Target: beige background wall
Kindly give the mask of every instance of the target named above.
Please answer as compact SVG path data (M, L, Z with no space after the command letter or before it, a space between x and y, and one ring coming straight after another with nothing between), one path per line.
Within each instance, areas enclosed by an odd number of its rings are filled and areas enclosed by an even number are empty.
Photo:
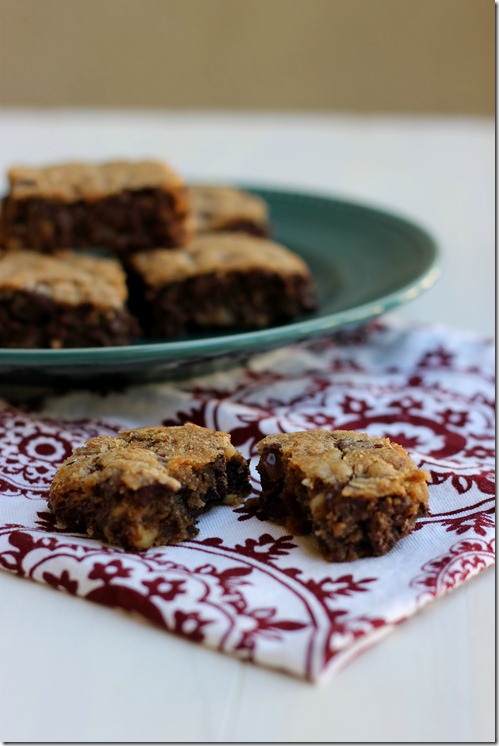
M0 101L3 106L74 106L290 110L494 114L494 0L0 0Z

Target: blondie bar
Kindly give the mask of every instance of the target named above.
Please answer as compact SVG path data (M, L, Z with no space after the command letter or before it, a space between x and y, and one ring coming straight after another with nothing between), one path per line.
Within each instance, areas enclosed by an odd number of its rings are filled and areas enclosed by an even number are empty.
M286 322L313 310L318 306L314 282L308 267L298 255L273 242L237 233L221 233L196 235L187 246L171 250L157 249L133 255L128 261L132 307L139 318L147 335L159 338L168 338L191 332L213 329L263 328Z
M267 237L270 233L269 212L267 204L263 199L246 191L231 187L217 186L190 186L189 190L192 213L193 233L199 233L225 231L234 231L246 233L256 236Z
M138 428L120 432L117 437L101 436L89 440L61 465L55 475L50 490L48 504L61 524L74 531L85 532L91 537L132 550L142 550L150 547L177 543L195 536L198 532L196 524L200 515L214 505L224 503L233 504L250 492L248 463L232 444L228 434L187 423L183 426Z
M427 512L429 473L417 468L403 448L387 439L353 431L331 431L319 430L266 436L258 445L260 459L257 469L260 474L262 489L258 504L258 515L283 524L294 534L315 534L325 559L336 562L384 554L413 529L417 518Z
M136 320L127 309L126 304L128 294L125 273L116 259L100 258L66 252L47 256L30 250L0 252L0 347L47 348L127 345L139 335L139 328Z
M51 252L60 248L105 248L117 254L123 254L160 245L165 247L182 245L187 239L189 207L187 192L182 181L168 165L157 162L125 162L118 161L101 164L69 163L44 168L24 167L12 167L8 173L10 189L3 201L0 219L0 241L5 248L31 248L43 252Z

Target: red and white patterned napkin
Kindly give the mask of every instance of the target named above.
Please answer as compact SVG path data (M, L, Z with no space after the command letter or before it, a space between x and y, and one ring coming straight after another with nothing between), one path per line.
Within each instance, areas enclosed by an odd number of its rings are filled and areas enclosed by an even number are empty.
M494 342L444 328L402 325L391 321L262 354L233 369L186 381L144 385L125 390L94 393L79 391L22 405L3 404L0 411L0 568L99 603L137 613L170 631L243 659L315 680L342 667L350 658L437 597L443 595L494 563ZM415 531L384 557L331 564L322 559L312 538L292 537L279 526L253 518L244 508L217 507L200 519L198 537L183 544L133 554L56 528L45 501L57 465L88 437L141 425L180 424L188 421L232 433L233 444L252 460L252 477L257 491L255 443L269 433L319 428L356 430L389 437L407 448L416 464L431 472L430 514L419 521Z

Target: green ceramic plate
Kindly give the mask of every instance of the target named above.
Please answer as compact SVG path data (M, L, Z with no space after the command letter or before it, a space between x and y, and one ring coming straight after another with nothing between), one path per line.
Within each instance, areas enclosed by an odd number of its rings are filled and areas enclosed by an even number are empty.
M110 381L114 384L154 380L197 372L215 361L225 364L258 351L290 344L368 320L416 297L434 283L441 271L438 248L432 238L418 226L402 218L362 205L321 196L242 185L269 202L275 239L304 257L316 278L320 300L320 311L299 321L262 330L239 333L224 333L184 338L169 342L144 339L133 345L113 348L0 350L0 382L56 385Z

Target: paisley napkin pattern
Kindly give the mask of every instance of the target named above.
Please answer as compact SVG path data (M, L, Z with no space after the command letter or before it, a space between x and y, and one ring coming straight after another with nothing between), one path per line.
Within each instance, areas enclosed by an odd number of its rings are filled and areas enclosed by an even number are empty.
M224 371L186 380L97 392L77 391L19 402L3 401L0 410L0 567L68 594L138 614L170 632L259 665L268 666L314 681L339 670L352 658L418 610L494 564L494 341L440 327L417 326L385 321L255 356ZM233 444L250 460L254 490L258 492L255 443L266 434L311 429L351 429L388 437L404 446L418 465L431 473L429 515L419 520L413 533L383 557L329 564L320 556L313 538L291 536L280 526L260 520L243 507L217 507L200 519L198 536L184 544L131 553L58 528L45 503L51 480L59 463L90 436L115 433L125 427L189 422L232 433Z

